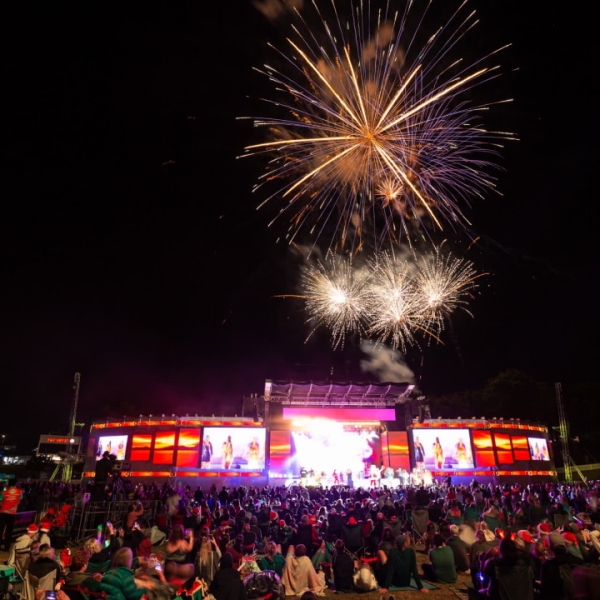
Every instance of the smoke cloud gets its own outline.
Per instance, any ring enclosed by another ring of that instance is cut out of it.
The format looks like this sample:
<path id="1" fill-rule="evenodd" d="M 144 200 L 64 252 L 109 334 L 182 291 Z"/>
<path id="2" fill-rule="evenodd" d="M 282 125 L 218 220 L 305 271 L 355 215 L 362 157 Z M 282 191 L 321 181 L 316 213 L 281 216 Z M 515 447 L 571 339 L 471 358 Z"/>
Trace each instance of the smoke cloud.
<path id="1" fill-rule="evenodd" d="M 304 0 L 255 0 L 252 5 L 263 14 L 269 21 L 274 22 L 280 19 L 289 12 L 296 10 L 302 10 L 304 4 Z"/>
<path id="2" fill-rule="evenodd" d="M 376 344 L 369 341 L 363 341 L 361 344 L 361 350 L 370 358 L 360 361 L 361 371 L 373 373 L 380 382 L 409 383 L 413 384 L 415 381 L 415 375 L 403 359 L 403 355 L 398 351 L 381 344 Z"/>

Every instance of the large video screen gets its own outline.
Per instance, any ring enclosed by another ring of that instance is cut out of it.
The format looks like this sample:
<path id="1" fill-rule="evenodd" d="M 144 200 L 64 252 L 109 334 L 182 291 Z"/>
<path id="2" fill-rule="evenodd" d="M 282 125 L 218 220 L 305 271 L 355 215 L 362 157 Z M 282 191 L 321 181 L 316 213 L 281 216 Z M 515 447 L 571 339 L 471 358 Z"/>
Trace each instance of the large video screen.
<path id="1" fill-rule="evenodd" d="M 110 435 L 106 436 L 100 436 L 98 440 L 98 444 L 96 452 L 96 459 L 99 460 L 105 451 L 106 451 L 115 456 L 117 460 L 125 460 L 126 450 L 127 452 L 128 436 L 126 435 Z"/>
<path id="2" fill-rule="evenodd" d="M 453 470 L 465 468 L 475 468 L 471 449 L 469 429 L 446 429 L 442 430 L 412 429 L 412 435 L 413 455 L 417 468 L 424 468 L 431 471 L 448 470 Z"/>
<path id="3" fill-rule="evenodd" d="M 265 466 L 265 451 L 266 429 L 257 427 L 204 427 L 201 451 L 201 468 L 215 470 L 229 469 L 234 470 L 263 470 Z"/>
<path id="4" fill-rule="evenodd" d="M 296 476 L 304 469 L 320 476 L 323 472 L 328 477 L 333 476 L 334 471 L 342 478 L 350 473 L 354 478 L 363 477 L 372 463 L 377 466 L 381 465 L 380 447 L 381 443 L 377 429 L 367 427 L 359 429 L 344 426 L 338 422 L 326 420 L 316 420 L 311 423 L 311 428 L 292 431 L 291 446 L 291 455 L 285 469 L 292 476 Z"/>
<path id="5" fill-rule="evenodd" d="M 532 461 L 549 461 L 550 459 L 548 450 L 547 441 L 543 438 L 535 438 L 529 437 L 528 440 L 531 458 Z"/>

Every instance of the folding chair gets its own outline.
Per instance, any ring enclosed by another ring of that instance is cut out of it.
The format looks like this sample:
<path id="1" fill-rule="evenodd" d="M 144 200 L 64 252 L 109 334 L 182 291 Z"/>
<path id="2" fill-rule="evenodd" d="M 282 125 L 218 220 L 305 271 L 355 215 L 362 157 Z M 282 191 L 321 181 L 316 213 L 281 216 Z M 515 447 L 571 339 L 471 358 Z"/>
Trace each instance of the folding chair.
<path id="1" fill-rule="evenodd" d="M 429 513 L 428 509 L 422 508 L 418 508 L 411 511 L 411 527 L 415 545 L 416 544 L 425 544 L 425 536 L 427 528 L 427 524 L 429 521 Z"/>
<path id="2" fill-rule="evenodd" d="M 359 523 L 355 525 L 344 525 L 342 528 L 342 539 L 344 542 L 346 547 L 350 552 L 359 556 L 364 552 L 362 536 L 362 525 Z"/>
<path id="3" fill-rule="evenodd" d="M 56 570 L 40 578 L 35 577 L 28 571 L 27 571 L 24 578 L 23 587 L 20 596 L 25 600 L 35 600 L 36 591 L 41 590 L 54 590 L 56 583 Z"/>
<path id="4" fill-rule="evenodd" d="M 496 588 L 491 590 L 490 596 L 502 600 L 514 600 L 517 598 L 520 600 L 534 600 L 534 575 L 532 567 L 515 566 L 507 569 L 497 568 L 494 570 L 496 576 L 491 585 Z"/>
<path id="5" fill-rule="evenodd" d="M 564 526 L 569 524 L 572 518 L 568 515 L 564 515 L 556 513 L 553 517 L 554 523 L 555 528 L 561 528 Z"/>

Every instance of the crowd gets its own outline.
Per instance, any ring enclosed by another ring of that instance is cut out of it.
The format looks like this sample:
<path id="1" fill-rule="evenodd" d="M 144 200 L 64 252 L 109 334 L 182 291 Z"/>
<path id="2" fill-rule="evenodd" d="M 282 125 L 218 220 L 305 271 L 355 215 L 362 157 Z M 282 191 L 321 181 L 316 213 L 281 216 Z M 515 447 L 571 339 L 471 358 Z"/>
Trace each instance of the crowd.
<path id="1" fill-rule="evenodd" d="M 200 598 L 211 594 L 217 600 L 242 600 L 270 589 L 281 596 L 311 598 L 324 595 L 327 588 L 338 592 L 375 591 L 385 594 L 412 587 L 426 593 L 437 584 L 455 584 L 459 573 L 465 574 L 471 598 L 498 598 L 502 586 L 519 586 L 520 593 L 532 586 L 541 600 L 550 600 L 581 592 L 581 598 L 599 598 L 600 514 L 598 507 L 600 483 L 565 485 L 553 483 L 482 485 L 475 481 L 468 485 L 435 484 L 430 486 L 360 489 L 343 487 L 244 487 L 209 489 L 125 482 L 121 492 L 131 504 L 122 523 L 105 523 L 98 534 L 78 545 L 55 552 L 48 527 L 33 525 L 12 544 L 8 562 L 23 578 L 52 579 L 71 600 L 100 597 L 118 600 L 169 599 L 176 595 Z M 68 503 L 85 488 L 55 484 L 53 490 L 33 485 L 5 489 L 0 514 L 0 536 L 5 545 L 10 539 L 10 514 L 25 496 L 53 495 Z M 144 513 L 150 501 L 160 501 L 163 511 L 152 521 Z M 418 569 L 417 552 L 425 552 L 428 560 Z"/>

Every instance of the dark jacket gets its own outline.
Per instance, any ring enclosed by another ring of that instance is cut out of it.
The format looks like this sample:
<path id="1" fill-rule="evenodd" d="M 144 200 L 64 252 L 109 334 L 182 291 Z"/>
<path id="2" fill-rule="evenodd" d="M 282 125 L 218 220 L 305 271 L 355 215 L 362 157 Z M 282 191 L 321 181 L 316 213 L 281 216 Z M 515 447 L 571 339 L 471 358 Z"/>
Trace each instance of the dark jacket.
<path id="1" fill-rule="evenodd" d="M 247 600 L 246 591 L 239 572 L 235 569 L 231 567 L 227 567 L 218 569 L 208 591 L 215 596 L 216 600 Z"/>
<path id="2" fill-rule="evenodd" d="M 334 581 L 336 592 L 353 592 L 354 559 L 347 552 L 342 551 L 340 552 L 335 552 L 332 562 Z"/>
<path id="3" fill-rule="evenodd" d="M 391 586 L 400 587 L 406 587 L 410 585 L 411 575 L 414 579 L 419 590 L 424 587 L 418 573 L 415 553 L 413 549 L 409 547 L 401 551 L 396 546 L 390 550 L 387 564 L 386 562 L 387 570 L 383 587 L 387 589 Z"/>

